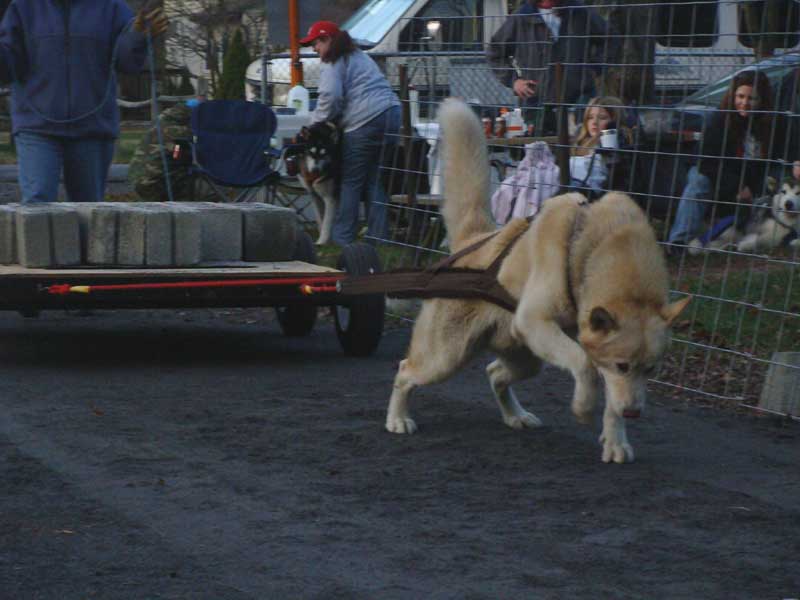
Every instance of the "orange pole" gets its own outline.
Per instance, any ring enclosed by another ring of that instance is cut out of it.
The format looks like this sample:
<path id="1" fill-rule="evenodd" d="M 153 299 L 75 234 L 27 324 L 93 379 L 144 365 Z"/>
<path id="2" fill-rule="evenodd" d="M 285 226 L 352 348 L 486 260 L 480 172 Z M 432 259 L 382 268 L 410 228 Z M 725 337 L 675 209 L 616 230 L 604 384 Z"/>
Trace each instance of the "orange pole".
<path id="1" fill-rule="evenodd" d="M 303 73 L 302 64 L 299 57 L 299 19 L 298 4 L 297 0 L 288 0 L 289 31 L 291 60 L 291 85 L 294 86 L 303 83 Z"/>

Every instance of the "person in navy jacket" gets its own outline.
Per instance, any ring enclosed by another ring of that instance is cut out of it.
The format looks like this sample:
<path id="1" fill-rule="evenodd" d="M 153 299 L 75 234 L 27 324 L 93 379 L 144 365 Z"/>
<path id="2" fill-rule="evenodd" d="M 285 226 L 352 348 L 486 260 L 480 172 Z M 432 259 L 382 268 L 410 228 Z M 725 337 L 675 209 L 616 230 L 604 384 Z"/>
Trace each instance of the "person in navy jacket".
<path id="1" fill-rule="evenodd" d="M 119 112 L 116 101 L 116 72 L 135 73 L 141 70 L 147 56 L 147 31 L 154 37 L 163 33 L 169 24 L 161 9 L 149 10 L 143 8 L 136 16 L 123 0 L 13 0 L 0 23 L 0 82 L 12 84 L 11 107 L 12 133 L 17 148 L 20 186 L 23 202 L 47 202 L 56 200 L 62 168 L 69 201 L 103 201 L 107 172 L 113 156 L 114 142 L 119 135 Z"/>

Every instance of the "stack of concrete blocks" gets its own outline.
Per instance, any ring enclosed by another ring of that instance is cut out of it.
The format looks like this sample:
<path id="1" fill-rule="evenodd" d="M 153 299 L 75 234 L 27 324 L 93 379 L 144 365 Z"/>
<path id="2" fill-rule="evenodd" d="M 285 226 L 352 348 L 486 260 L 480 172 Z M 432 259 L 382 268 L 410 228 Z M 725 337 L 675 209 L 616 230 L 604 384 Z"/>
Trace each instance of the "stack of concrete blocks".
<path id="1" fill-rule="evenodd" d="M 13 211 L 13 219 L 8 215 L 3 216 L 3 232 L 4 240 L 2 244 L 6 256 L 13 254 L 12 248 L 16 248 L 16 262 L 28 268 L 61 267 L 77 266 L 81 264 L 80 228 L 78 211 L 71 205 L 59 203 L 46 204 L 8 205 L 3 211 Z"/>
<path id="2" fill-rule="evenodd" d="M 0 206 L 0 264 L 18 263 L 27 267 L 61 267 L 78 265 L 136 267 L 188 267 L 204 263 L 224 264 L 245 261 L 263 262 L 292 260 L 298 231 L 294 210 L 258 203 L 227 204 L 205 203 L 103 203 L 57 203 L 28 205 L 12 204 Z"/>
<path id="3" fill-rule="evenodd" d="M 101 266 L 156 267 L 184 267 L 196 265 L 202 261 L 201 247 L 202 239 L 200 212 L 177 203 L 81 203 L 78 209 L 82 217 L 84 256 L 87 264 Z"/>

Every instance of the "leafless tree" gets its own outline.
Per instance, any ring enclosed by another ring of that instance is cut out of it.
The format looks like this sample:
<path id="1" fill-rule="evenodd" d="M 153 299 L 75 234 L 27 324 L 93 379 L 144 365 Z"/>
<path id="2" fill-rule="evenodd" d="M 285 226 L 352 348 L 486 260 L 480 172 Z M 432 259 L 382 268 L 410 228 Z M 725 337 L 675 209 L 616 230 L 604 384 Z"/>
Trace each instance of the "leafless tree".
<path id="1" fill-rule="evenodd" d="M 263 11 L 263 0 L 167 0 L 164 5 L 171 22 L 171 27 L 167 42 L 166 66 L 168 70 L 179 71 L 187 67 L 207 71 L 212 96 L 218 84 L 224 55 L 230 41 L 237 30 L 242 31 L 245 43 L 252 56 L 260 54 L 268 34 L 267 21 Z"/>

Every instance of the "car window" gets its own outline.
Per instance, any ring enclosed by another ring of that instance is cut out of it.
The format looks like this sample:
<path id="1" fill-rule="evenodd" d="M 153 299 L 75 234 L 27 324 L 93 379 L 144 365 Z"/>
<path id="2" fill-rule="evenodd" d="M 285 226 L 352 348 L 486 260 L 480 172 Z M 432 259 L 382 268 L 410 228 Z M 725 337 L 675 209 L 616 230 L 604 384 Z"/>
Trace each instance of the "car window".
<path id="1" fill-rule="evenodd" d="M 369 0 L 341 26 L 350 34 L 352 38 L 376 44 L 382 39 L 391 28 L 413 4 L 415 0 Z"/>
<path id="2" fill-rule="evenodd" d="M 407 51 L 442 50 L 449 51 L 483 50 L 483 0 L 430 0 L 414 18 L 408 20 L 401 31 L 399 41 L 399 51 Z M 439 30 L 432 39 L 427 24 L 432 21 L 439 22 Z"/>
<path id="3" fill-rule="evenodd" d="M 775 94 L 776 99 L 783 97 L 789 98 L 788 89 L 797 77 L 797 71 L 800 67 L 800 63 L 775 66 L 761 70 L 768 78 Z M 710 85 L 687 97 L 681 104 L 702 104 L 708 106 L 719 106 L 721 100 L 730 85 L 731 80 L 735 73 Z M 789 107 L 778 106 L 786 111 Z"/>
<path id="4" fill-rule="evenodd" d="M 658 22 L 660 30 L 656 41 L 663 46 L 672 47 L 690 47 L 695 48 L 712 46 L 716 41 L 718 29 L 717 2 L 696 2 L 696 0 L 673 0 L 659 7 Z"/>
<path id="5" fill-rule="evenodd" d="M 756 3 L 738 6 L 739 35 L 738 39 L 743 46 L 753 48 L 761 41 L 769 48 L 792 48 L 800 44 L 800 2 L 787 2 L 783 3 L 770 3 L 770 12 L 766 12 L 763 6 Z M 755 35 L 751 34 L 751 29 L 755 31 Z M 746 8 L 752 11 L 746 13 Z"/>

